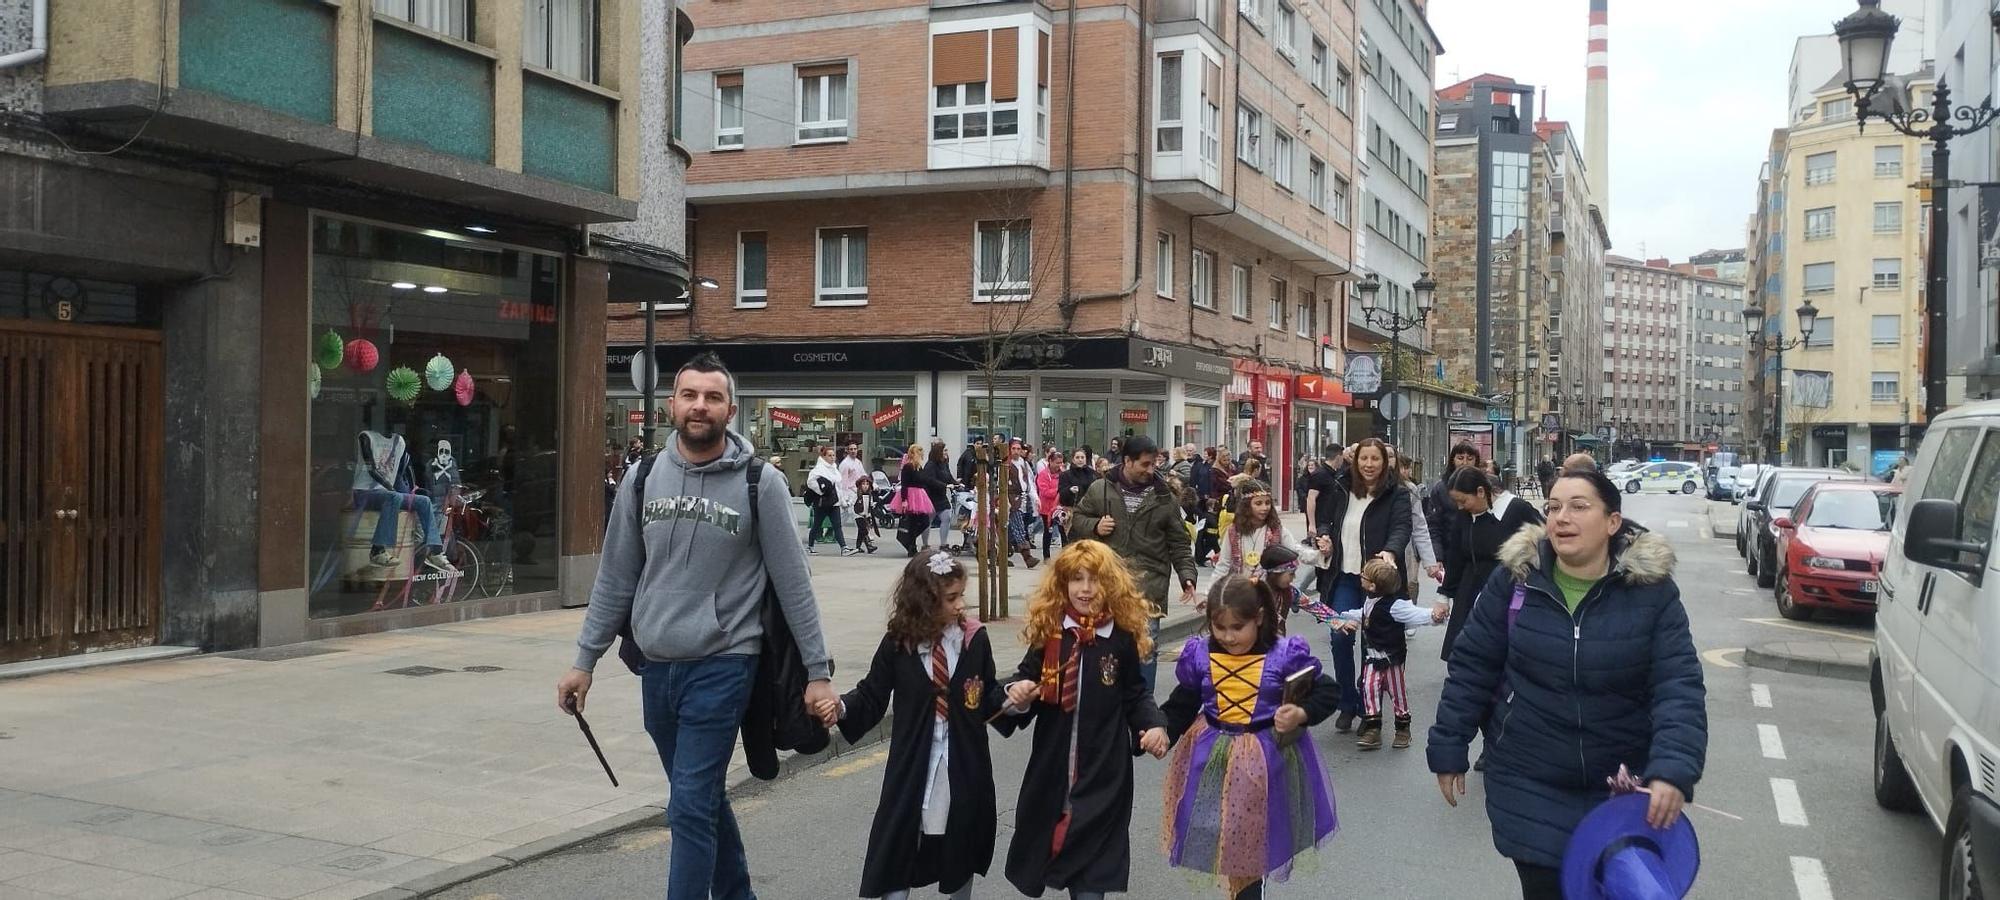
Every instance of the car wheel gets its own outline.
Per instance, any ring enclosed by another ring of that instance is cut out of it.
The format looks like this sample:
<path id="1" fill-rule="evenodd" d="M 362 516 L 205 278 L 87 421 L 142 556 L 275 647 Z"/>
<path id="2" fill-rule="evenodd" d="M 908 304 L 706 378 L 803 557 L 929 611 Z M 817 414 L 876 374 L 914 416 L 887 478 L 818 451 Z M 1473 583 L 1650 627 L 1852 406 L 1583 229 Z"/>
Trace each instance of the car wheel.
<path id="1" fill-rule="evenodd" d="M 1872 781 L 1875 799 L 1883 809 L 1901 812 L 1919 812 L 1921 807 L 1913 782 L 1897 750 L 1883 714 L 1877 713 L 1874 742 Z"/>
<path id="2" fill-rule="evenodd" d="M 1946 824 L 1939 894 L 1941 900 L 1981 900 L 1983 895 L 1975 862 L 1970 824 L 1971 808 L 1971 793 L 1969 785 L 1961 784 L 1955 793 L 1950 813 Z"/>
<path id="3" fill-rule="evenodd" d="M 1738 531 L 1734 539 L 1736 548 L 1740 558 L 1747 558 L 1747 547 L 1741 533 L 1740 524 Z"/>
<path id="4" fill-rule="evenodd" d="M 1627 482 L 1625 490 L 1629 494 L 1637 494 L 1640 490 L 1640 485 L 1637 478 Z"/>
<path id="5" fill-rule="evenodd" d="M 1697 486 L 1692 480 L 1684 482 L 1681 488 L 1681 493 L 1692 495 L 1695 491 Z"/>
<path id="6" fill-rule="evenodd" d="M 1757 569 L 1755 573 L 1757 579 L 1756 583 L 1758 587 L 1772 587 L 1775 580 L 1775 570 L 1770 558 L 1775 551 L 1759 546 L 1755 558 Z"/>
<path id="7" fill-rule="evenodd" d="M 1812 619 L 1814 614 L 1812 610 L 1797 604 L 1790 588 L 1788 568 L 1781 563 L 1776 567 L 1776 578 L 1774 586 L 1774 593 L 1778 610 L 1782 617 L 1790 620 L 1803 621 Z"/>

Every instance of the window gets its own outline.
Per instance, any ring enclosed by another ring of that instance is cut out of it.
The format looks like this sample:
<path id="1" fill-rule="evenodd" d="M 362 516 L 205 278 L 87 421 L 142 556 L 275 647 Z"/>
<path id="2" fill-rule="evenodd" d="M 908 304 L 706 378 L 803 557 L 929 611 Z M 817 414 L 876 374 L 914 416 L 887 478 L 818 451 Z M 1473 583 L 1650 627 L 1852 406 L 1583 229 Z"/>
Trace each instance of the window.
<path id="1" fill-rule="evenodd" d="M 1311 50 L 1308 64 L 1309 68 L 1308 76 L 1311 83 L 1314 87 L 1323 93 L 1328 92 L 1327 75 L 1327 65 L 1328 47 L 1316 34 L 1311 41 Z"/>
<path id="2" fill-rule="evenodd" d="M 799 120 L 797 130 L 797 142 L 804 143 L 846 140 L 849 134 L 847 117 L 848 93 L 847 66 L 845 62 L 824 65 L 804 66 L 798 68 Z"/>
<path id="3" fill-rule="evenodd" d="M 1335 107 L 1344 114 L 1352 115 L 1351 105 L 1352 81 L 1352 73 L 1344 64 L 1336 63 L 1334 91 L 1333 95 Z"/>
<path id="4" fill-rule="evenodd" d="M 1017 109 L 1000 110 L 990 105 L 986 81 L 934 86 L 933 141 L 972 139 L 1016 134 L 1018 128 Z"/>
<path id="5" fill-rule="evenodd" d="M 1825 101 L 1821 106 L 1822 117 L 1828 122 L 1851 117 L 1853 113 L 1852 103 L 1851 99 L 1844 98 Z"/>
<path id="6" fill-rule="evenodd" d="M 1968 489 L 1962 502 L 1958 540 L 1983 544 L 1990 541 L 1996 516 L 1996 501 L 2000 501 L 2000 493 L 1991 489 L 1992 485 L 2000 481 L 2000 433 L 1989 431 L 1970 473 L 1968 484 L 1975 487 Z M 1985 555 L 1961 550 L 1960 562 L 1974 566 L 1985 566 Z"/>
<path id="7" fill-rule="evenodd" d="M 1871 319 L 1871 345 L 1876 346 L 1897 346 L 1900 342 L 1900 315 L 1873 315 Z"/>
<path id="8" fill-rule="evenodd" d="M 1156 150 L 1160 152 L 1178 152 L 1183 148 L 1182 75 L 1183 54 L 1179 53 L 1161 54 L 1159 61 L 1156 139 Z"/>
<path id="9" fill-rule="evenodd" d="M 1805 211 L 1805 239 L 1810 240 L 1827 239 L 1833 237 L 1835 224 L 1833 207 L 1816 208 Z"/>
<path id="10" fill-rule="evenodd" d="M 1256 22 L 1261 22 L 1263 18 L 1262 9 L 1267 0 L 1238 0 L 1238 6 L 1239 14 Z"/>
<path id="11" fill-rule="evenodd" d="M 373 11 L 429 30 L 462 40 L 470 40 L 470 18 L 468 14 L 468 0 L 375 0 Z"/>
<path id="12" fill-rule="evenodd" d="M 1343 177 L 1336 175 L 1334 179 L 1334 191 L 1332 199 L 1332 214 L 1335 221 L 1339 224 L 1345 226 L 1350 224 L 1350 182 Z"/>
<path id="13" fill-rule="evenodd" d="M 1216 304 L 1213 280 L 1216 264 L 1214 254 L 1199 249 L 1192 251 L 1191 262 L 1191 304 L 1198 307 L 1213 310 Z"/>
<path id="14" fill-rule="evenodd" d="M 816 297 L 816 305 L 864 305 L 867 300 L 867 232 L 865 228 L 823 228 L 818 230 L 818 273 Z"/>
<path id="15" fill-rule="evenodd" d="M 1804 290 L 1807 294 L 1829 292 L 1834 288 L 1834 262 L 1808 264 L 1804 266 Z M 1821 316 L 1819 322 L 1828 322 L 1828 317 Z"/>
<path id="16" fill-rule="evenodd" d="M 1325 193 L 1326 189 L 1326 175 L 1324 162 L 1316 156 L 1309 156 L 1308 167 L 1308 174 L 1307 197 L 1309 204 L 1315 209 L 1324 210 L 1326 201 Z"/>
<path id="17" fill-rule="evenodd" d="M 580 81 L 595 82 L 594 50 L 596 45 L 595 0 L 525 0 L 526 12 L 524 27 L 524 62 Z M 422 0 L 418 0 L 417 5 L 428 5 Z"/>
<path id="18" fill-rule="evenodd" d="M 1817 317 L 1814 328 L 1807 341 L 1807 347 L 1831 347 L 1834 341 L 1835 319 L 1831 316 L 1822 314 Z"/>
<path id="19" fill-rule="evenodd" d="M 1806 156 L 1805 184 L 1809 186 L 1830 183 L 1835 179 L 1836 156 L 1835 152 L 1827 152 Z"/>
<path id="20" fill-rule="evenodd" d="M 1302 292 L 1302 300 L 1299 305 L 1300 311 L 1299 317 L 1300 321 L 1298 334 L 1303 337 L 1311 337 L 1318 332 L 1319 312 L 1319 304 L 1314 292 Z"/>
<path id="21" fill-rule="evenodd" d="M 1900 288 L 1900 258 L 1875 258 L 1873 262 L 1873 272 L 1872 287 L 1881 290 L 1892 290 Z"/>
<path id="22" fill-rule="evenodd" d="M 1230 290 L 1232 303 L 1232 316 L 1246 320 L 1250 319 L 1250 273 L 1248 268 L 1240 265 L 1232 265 Z"/>
<path id="23" fill-rule="evenodd" d="M 767 233 L 759 231 L 753 232 L 740 232 L 738 236 L 737 271 L 737 292 L 736 305 L 740 308 L 760 308 L 765 306 L 767 301 Z"/>
<path id="24" fill-rule="evenodd" d="M 1459 115 L 1456 113 L 1441 114 L 1438 118 L 1437 131 L 1455 131 L 1458 125 Z"/>
<path id="25" fill-rule="evenodd" d="M 1239 159 L 1254 168 L 1262 169 L 1261 154 L 1261 138 L 1263 127 L 1263 118 L 1260 111 L 1239 101 L 1236 128 L 1236 152 Z"/>
<path id="26" fill-rule="evenodd" d="M 1277 16 L 1274 29 L 1274 43 L 1278 51 L 1291 58 L 1296 59 L 1296 30 L 1297 16 L 1291 5 L 1285 0 L 1277 0 Z"/>
<path id="27" fill-rule="evenodd" d="M 978 222 L 975 249 L 976 288 L 974 302 L 1002 300 L 1027 300 L 1032 293 L 1031 274 L 1032 255 L 1030 223 L 1024 220 Z"/>
<path id="28" fill-rule="evenodd" d="M 1900 399 L 1899 374 L 1893 371 L 1884 372 L 1879 371 L 1871 373 L 1870 390 L 1870 403 L 1897 403 Z"/>
<path id="29" fill-rule="evenodd" d="M 1299 337 L 1310 338 L 1311 334 L 1309 319 L 1310 315 L 1309 308 L 1309 300 L 1302 299 L 1297 302 L 1294 312 L 1293 325 Z"/>
<path id="30" fill-rule="evenodd" d="M 716 130 L 714 145 L 716 149 L 741 149 L 744 145 L 743 109 L 744 93 L 743 73 L 739 72 L 717 73 L 715 77 Z"/>
<path id="31" fill-rule="evenodd" d="M 1175 256 L 1174 249 L 1174 238 L 1172 234 L 1164 231 L 1158 233 L 1156 243 L 1156 294 L 1162 297 L 1170 298 L 1174 296 L 1174 284 L 1173 261 Z"/>
<path id="32" fill-rule="evenodd" d="M 1900 234 L 1902 227 L 1902 202 L 1876 202 L 1873 206 L 1873 232 L 1878 235 L 1889 235 Z"/>
<path id="33" fill-rule="evenodd" d="M 1274 130 L 1272 165 L 1274 179 L 1279 186 L 1288 190 L 1293 189 L 1295 165 L 1293 151 L 1294 144 L 1291 136 L 1281 130 Z"/>
<path id="34" fill-rule="evenodd" d="M 1220 161 L 1221 81 L 1221 68 L 1205 58 L 1201 62 L 1202 76 L 1202 94 L 1200 130 L 1201 143 L 1200 158 L 1203 163 L 1219 165 Z"/>
<path id="35" fill-rule="evenodd" d="M 1879 145 L 1874 148 L 1874 173 L 1876 178 L 1889 178 L 1900 177 L 1902 170 L 1902 154 L 1903 148 L 1899 145 Z"/>
<path id="36" fill-rule="evenodd" d="M 1268 305 L 1269 327 L 1278 330 L 1283 330 L 1285 326 L 1289 298 L 1287 282 L 1273 277 L 1269 282 L 1270 292 Z"/>

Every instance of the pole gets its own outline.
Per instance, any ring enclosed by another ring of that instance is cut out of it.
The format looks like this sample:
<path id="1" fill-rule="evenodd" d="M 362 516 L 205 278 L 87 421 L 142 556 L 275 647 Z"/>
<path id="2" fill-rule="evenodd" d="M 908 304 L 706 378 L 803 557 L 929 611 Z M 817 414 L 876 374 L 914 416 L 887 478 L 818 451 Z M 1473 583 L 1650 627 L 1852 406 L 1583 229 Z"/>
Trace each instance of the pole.
<path id="1" fill-rule="evenodd" d="M 1776 350 L 1776 367 L 1774 371 L 1774 439 L 1771 458 L 1772 465 L 1783 465 L 1786 441 L 1784 423 L 1783 370 L 1784 340 L 1781 327 L 1780 337 L 1773 345 Z"/>
<path id="2" fill-rule="evenodd" d="M 1933 170 L 1931 182 L 1931 223 L 1927 267 L 1928 284 L 1924 304 L 1926 331 L 1924 335 L 1924 405 L 1927 423 L 1943 412 L 1946 407 L 1946 360 L 1944 339 L 1947 280 L 1947 259 L 1949 218 L 1946 201 L 1949 165 L 1948 141 L 1952 134 L 1948 88 L 1941 78 L 1933 94 L 1933 125 L 1930 135 L 1933 146 Z"/>
<path id="3" fill-rule="evenodd" d="M 645 355 L 642 401 L 645 408 L 645 417 L 642 429 L 642 441 L 645 453 L 651 453 L 655 445 L 655 430 L 656 424 L 655 401 L 657 381 L 657 356 L 655 350 L 656 311 L 654 302 L 644 302 L 644 347 L 642 351 Z"/>
<path id="4" fill-rule="evenodd" d="M 1401 330 L 1395 327 L 1400 322 L 1393 320 L 1389 323 L 1392 337 L 1392 348 L 1389 360 L 1386 388 L 1383 397 L 1390 405 L 1390 412 L 1394 411 L 1394 401 L 1396 386 L 1396 368 L 1399 359 L 1400 345 L 1399 338 Z M 1392 416 L 1384 416 L 1387 420 L 1385 431 L 1388 437 L 1387 443 L 1392 447 L 1396 447 L 1396 419 Z"/>

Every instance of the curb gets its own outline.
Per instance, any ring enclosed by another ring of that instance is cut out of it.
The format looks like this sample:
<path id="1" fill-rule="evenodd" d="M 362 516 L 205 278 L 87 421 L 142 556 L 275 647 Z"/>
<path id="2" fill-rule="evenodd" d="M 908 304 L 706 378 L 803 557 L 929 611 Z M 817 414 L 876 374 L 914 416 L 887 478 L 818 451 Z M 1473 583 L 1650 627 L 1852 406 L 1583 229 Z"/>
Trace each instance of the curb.
<path id="1" fill-rule="evenodd" d="M 1869 667 L 1864 663 L 1807 659 L 1754 647 L 1744 649 L 1743 661 L 1745 665 L 1805 675 L 1861 682 L 1869 681 Z"/>
<path id="2" fill-rule="evenodd" d="M 365 896 L 360 900 L 409 900 L 431 896 L 446 890 L 608 836 L 661 823 L 665 810 L 662 805 L 651 804 L 481 859 L 458 865 Z M 888 741 L 893 723 L 891 714 L 860 740 L 851 744 L 839 737 L 837 730 L 828 749 L 812 755 L 791 754 L 780 757 L 778 776 L 769 782 L 759 780 L 740 769 L 733 773 L 726 792 L 732 801 L 755 796 L 796 775 L 852 755 L 856 751 Z M 1203 619 L 1191 612 L 1183 617 L 1170 616 L 1162 622 L 1158 645 L 1181 640 L 1199 630 Z"/>

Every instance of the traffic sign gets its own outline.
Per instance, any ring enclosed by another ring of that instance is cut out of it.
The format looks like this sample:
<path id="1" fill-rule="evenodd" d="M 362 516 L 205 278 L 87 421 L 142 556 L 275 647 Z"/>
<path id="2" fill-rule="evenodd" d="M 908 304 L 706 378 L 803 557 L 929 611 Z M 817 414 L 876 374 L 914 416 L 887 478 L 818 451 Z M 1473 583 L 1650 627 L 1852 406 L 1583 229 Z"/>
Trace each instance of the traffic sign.
<path id="1" fill-rule="evenodd" d="M 1378 402 L 1378 409 L 1384 418 L 1394 421 L 1399 421 L 1409 416 L 1411 412 L 1412 401 L 1409 393 L 1397 391 L 1383 395 Z"/>
<path id="2" fill-rule="evenodd" d="M 1487 421 L 1497 423 L 1509 420 L 1508 411 L 1497 407 L 1489 407 L 1486 411 Z"/>

